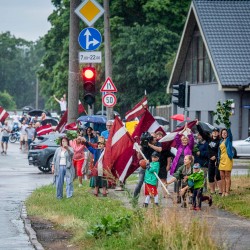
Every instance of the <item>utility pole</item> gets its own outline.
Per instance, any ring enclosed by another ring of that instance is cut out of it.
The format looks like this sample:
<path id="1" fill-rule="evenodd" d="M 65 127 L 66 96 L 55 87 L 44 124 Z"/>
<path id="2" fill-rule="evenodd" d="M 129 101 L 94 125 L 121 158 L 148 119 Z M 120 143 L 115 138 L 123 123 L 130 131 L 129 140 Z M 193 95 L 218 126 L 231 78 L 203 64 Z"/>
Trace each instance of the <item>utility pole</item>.
<path id="1" fill-rule="evenodd" d="M 110 19 L 109 4 L 109 0 L 104 0 L 104 34 L 105 52 L 105 78 L 110 77 L 112 80 L 112 71 L 111 52 L 110 31 Z M 107 113 L 107 118 L 108 120 L 113 119 L 113 110 L 112 106 L 111 108 L 106 107 Z"/>
<path id="2" fill-rule="evenodd" d="M 69 43 L 69 67 L 68 90 L 68 118 L 67 123 L 71 123 L 75 122 L 78 117 L 78 110 L 79 90 L 79 66 L 78 57 L 79 47 L 78 43 L 79 27 L 79 20 L 77 16 L 74 12 L 80 3 L 80 0 L 71 0 L 70 3 L 70 20 Z"/>
<path id="3" fill-rule="evenodd" d="M 187 110 L 188 106 L 188 95 L 189 97 L 188 90 L 188 83 L 186 80 L 185 85 L 185 106 L 184 111 L 185 121 L 187 119 L 187 115 L 188 109 Z"/>

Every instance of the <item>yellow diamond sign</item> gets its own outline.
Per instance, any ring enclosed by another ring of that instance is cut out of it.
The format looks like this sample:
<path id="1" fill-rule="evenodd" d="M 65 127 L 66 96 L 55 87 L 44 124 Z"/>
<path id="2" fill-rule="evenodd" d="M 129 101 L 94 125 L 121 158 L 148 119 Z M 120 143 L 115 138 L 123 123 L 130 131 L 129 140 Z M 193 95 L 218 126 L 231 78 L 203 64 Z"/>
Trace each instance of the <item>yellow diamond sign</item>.
<path id="1" fill-rule="evenodd" d="M 99 18 L 104 12 L 104 10 L 102 6 L 95 0 L 85 0 L 79 5 L 75 11 L 75 12 L 88 26 L 92 26 Z"/>

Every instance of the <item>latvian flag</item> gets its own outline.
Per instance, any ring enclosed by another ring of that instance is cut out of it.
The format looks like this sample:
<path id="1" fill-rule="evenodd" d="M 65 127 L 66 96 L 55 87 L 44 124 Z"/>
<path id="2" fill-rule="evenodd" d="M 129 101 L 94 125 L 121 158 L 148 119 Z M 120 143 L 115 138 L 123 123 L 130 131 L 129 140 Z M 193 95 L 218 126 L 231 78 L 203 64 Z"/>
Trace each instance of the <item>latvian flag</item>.
<path id="1" fill-rule="evenodd" d="M 144 97 L 139 103 L 134 106 L 132 110 L 128 111 L 125 115 L 126 122 L 130 121 L 136 118 L 137 117 L 142 116 L 140 115 L 144 114 L 145 110 L 146 110 L 148 105 L 147 96 L 144 96 Z"/>
<path id="2" fill-rule="evenodd" d="M 40 127 L 36 129 L 37 135 L 39 136 L 43 135 L 48 134 L 51 132 L 53 132 L 52 126 L 50 124 L 46 124 L 48 125 L 40 126 Z"/>
<path id="3" fill-rule="evenodd" d="M 7 111 L 5 109 L 0 106 L 0 121 L 2 124 L 9 115 L 9 113 L 7 113 Z"/>

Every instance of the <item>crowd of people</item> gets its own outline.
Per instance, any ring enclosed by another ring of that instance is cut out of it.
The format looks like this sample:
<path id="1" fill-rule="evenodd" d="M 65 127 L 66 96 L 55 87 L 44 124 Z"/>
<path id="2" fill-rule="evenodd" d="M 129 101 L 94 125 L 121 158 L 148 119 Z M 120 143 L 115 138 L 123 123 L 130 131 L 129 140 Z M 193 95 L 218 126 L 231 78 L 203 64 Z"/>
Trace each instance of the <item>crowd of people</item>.
<path id="1" fill-rule="evenodd" d="M 148 163 L 146 167 L 141 166 L 139 170 L 139 179 L 134 191 L 134 198 L 139 198 L 141 188 L 145 182 L 145 201 L 144 206 L 148 207 L 149 196 L 154 197 L 154 203 L 158 205 L 158 197 L 157 186 L 159 186 L 159 182 L 152 173 L 152 168 L 157 175 L 158 173 L 161 183 L 165 183 L 167 186 L 174 182 L 174 191 L 176 194 L 176 203 L 181 203 L 181 207 L 187 207 L 187 203 L 191 203 L 191 210 L 201 210 L 202 201 L 207 201 L 210 207 L 212 204 L 212 196 L 216 194 L 222 197 L 229 195 L 231 183 L 231 172 L 233 164 L 232 137 L 230 128 L 221 130 L 215 127 L 211 133 L 203 129 L 198 120 L 196 126 L 197 130 L 195 134 L 186 124 L 183 129 L 176 134 L 174 139 L 176 151 L 173 155 L 171 148 L 164 148 L 164 143 L 158 142 L 162 137 L 161 133 L 151 133 L 148 137 L 148 141 L 145 146 L 142 138 L 141 142 L 142 150 L 142 154 L 138 156 L 141 160 L 142 155 L 146 156 Z M 153 167 L 151 163 L 156 160 L 153 156 L 157 153 L 158 155 L 159 168 Z M 170 180 L 167 180 L 168 171 L 172 177 Z M 163 197 L 167 196 L 163 188 Z M 152 183 L 149 183 L 149 176 L 151 176 Z M 148 183 L 153 186 L 148 187 Z M 207 181 L 209 184 L 207 187 Z"/>
<path id="2" fill-rule="evenodd" d="M 233 164 L 232 135 L 230 129 L 224 129 L 220 130 L 215 127 L 211 133 L 204 130 L 197 120 L 196 126 L 197 130 L 195 133 L 186 124 L 182 130 L 176 133 L 174 140 L 176 151 L 173 153 L 172 149 L 159 142 L 164 136 L 163 131 L 158 131 L 154 133 L 144 132 L 140 139 L 141 152 L 138 152 L 138 160 L 145 158 L 147 163 L 146 166 L 138 165 L 139 169 L 139 178 L 133 194 L 134 198 L 138 199 L 144 184 L 145 199 L 144 206 L 147 207 L 150 201 L 150 197 L 154 197 L 154 204 L 158 205 L 159 201 L 157 189 L 163 184 L 162 188 L 163 192 L 163 198 L 167 197 L 166 187 L 174 182 L 174 191 L 176 194 L 176 202 L 182 204 L 182 207 L 187 207 L 188 202 L 192 204 L 192 210 L 201 210 L 202 201 L 207 200 L 210 206 L 212 203 L 212 196 L 217 194 L 223 197 L 230 195 L 231 177 L 231 172 Z M 113 122 L 107 121 L 106 126 L 107 130 L 96 134 L 92 127 L 87 127 L 84 133 L 79 133 L 77 138 L 70 141 L 65 137 L 61 138 L 60 146 L 56 151 L 52 163 L 52 172 L 55 176 L 56 190 L 56 197 L 60 200 L 63 196 L 63 190 L 64 178 L 66 181 L 66 195 L 68 198 L 73 196 L 73 181 L 77 176 L 79 188 L 83 185 L 83 178 L 90 177 L 90 185 L 93 189 L 93 194 L 97 197 L 100 193 L 99 189 L 102 188 L 102 194 L 105 198 L 108 193 L 109 182 L 103 172 L 103 168 L 100 166 L 103 153 Z M 21 121 L 20 130 L 20 149 L 24 148 L 27 149 L 36 136 L 36 128 L 40 126 L 42 121 L 38 122 L 37 117 L 30 119 L 24 116 L 19 119 L 13 116 L 14 124 Z M 1 145 L 2 149 L 1 154 L 7 154 L 8 144 L 8 137 L 12 130 L 7 121 L 0 126 L 2 133 L 2 138 Z M 168 172 L 172 178 L 168 181 Z M 47 116 L 43 114 L 43 118 Z"/>

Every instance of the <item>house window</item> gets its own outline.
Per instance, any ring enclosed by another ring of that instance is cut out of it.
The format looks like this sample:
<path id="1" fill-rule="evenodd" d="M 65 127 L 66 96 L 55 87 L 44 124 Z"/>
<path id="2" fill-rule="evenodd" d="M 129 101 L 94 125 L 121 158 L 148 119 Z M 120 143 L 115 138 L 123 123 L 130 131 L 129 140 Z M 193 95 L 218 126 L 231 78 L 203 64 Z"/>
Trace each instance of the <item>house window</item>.
<path id="1" fill-rule="evenodd" d="M 208 111 L 208 123 L 212 125 L 214 124 L 214 118 L 213 111 Z"/>
<path id="2" fill-rule="evenodd" d="M 201 120 L 201 111 L 196 111 L 195 114 L 195 118 L 199 120 Z"/>
<path id="3" fill-rule="evenodd" d="M 184 65 L 183 66 L 179 80 L 179 82 L 183 82 L 187 81 L 190 83 L 194 84 L 198 84 L 216 82 L 215 77 L 209 58 L 205 47 L 200 33 L 198 27 L 196 26 L 195 30 L 194 30 L 192 39 L 189 46 Z"/>

